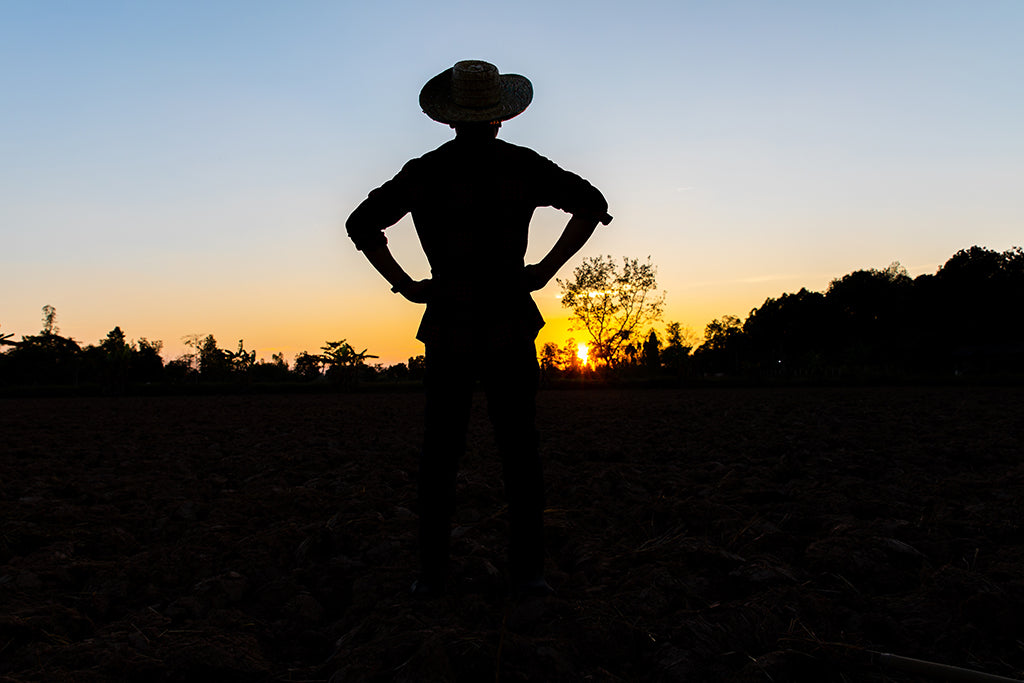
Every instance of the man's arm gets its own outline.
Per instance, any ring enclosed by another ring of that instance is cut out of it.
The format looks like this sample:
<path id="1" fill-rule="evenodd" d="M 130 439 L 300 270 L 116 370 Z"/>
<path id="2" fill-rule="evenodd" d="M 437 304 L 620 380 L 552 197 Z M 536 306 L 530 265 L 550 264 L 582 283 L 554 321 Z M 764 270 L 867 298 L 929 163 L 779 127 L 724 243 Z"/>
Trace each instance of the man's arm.
<path id="1" fill-rule="evenodd" d="M 415 303 L 427 303 L 429 298 L 431 283 L 431 279 L 419 280 L 413 280 L 395 259 L 386 244 L 363 248 L 363 253 L 372 265 L 392 286 L 392 291 L 401 294 L 409 300 Z"/>
<path id="2" fill-rule="evenodd" d="M 535 265 L 527 265 L 524 269 L 524 282 L 530 291 L 535 291 L 544 287 L 557 273 L 582 247 L 589 239 L 599 223 L 606 225 L 613 219 L 606 213 L 601 219 L 573 215 L 568 222 L 559 238 L 545 257 Z"/>
<path id="3" fill-rule="evenodd" d="M 349 236 L 371 264 L 390 283 L 393 292 L 399 293 L 414 303 L 427 303 L 431 287 L 431 280 L 413 280 L 393 257 L 383 230 L 396 223 L 409 212 L 410 178 L 416 159 L 405 165 L 400 173 L 380 187 L 370 192 L 367 198 L 355 209 L 346 222 L 346 228 Z"/>

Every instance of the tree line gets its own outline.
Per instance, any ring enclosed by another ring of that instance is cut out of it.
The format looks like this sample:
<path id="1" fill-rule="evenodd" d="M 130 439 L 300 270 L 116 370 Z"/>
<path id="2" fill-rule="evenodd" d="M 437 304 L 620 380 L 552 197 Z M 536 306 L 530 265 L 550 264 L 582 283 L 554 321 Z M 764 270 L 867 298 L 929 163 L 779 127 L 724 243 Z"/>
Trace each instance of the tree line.
<path id="1" fill-rule="evenodd" d="M 956 252 L 935 274 L 911 278 L 898 262 L 884 269 L 859 270 L 832 281 L 824 292 L 802 290 L 767 299 L 744 319 L 728 314 L 707 324 L 702 340 L 675 321 L 659 328 L 665 296 L 658 291 L 652 262 L 623 258 L 621 267 L 609 256 L 586 258 L 569 279 L 558 282 L 575 331 L 582 332 L 581 342 L 547 343 L 538 352 L 544 379 L 594 378 L 691 379 L 722 376 L 755 379 L 850 379 L 970 375 L 1021 375 L 1024 361 L 1024 251 L 1019 246 L 1000 252 L 976 246 Z M 15 341 L 12 334 L 0 334 L 0 385 L 86 385 L 116 392 L 138 385 L 325 383 L 347 389 L 361 383 L 400 383 L 421 381 L 426 363 L 422 354 L 392 366 L 369 362 L 378 357 L 343 340 L 325 342 L 317 353 L 301 352 L 290 365 L 280 353 L 259 361 L 240 339 L 235 350 L 221 348 L 212 334 L 184 336 L 185 354 L 166 362 L 161 358 L 162 342 L 142 338 L 130 342 L 118 326 L 95 344 L 83 345 L 59 334 L 54 307 L 44 306 L 42 331 Z"/>
<path id="2" fill-rule="evenodd" d="M 743 320 L 727 315 L 706 325 L 703 343 L 695 350 L 693 361 L 703 374 L 769 378 L 818 378 L 847 379 L 945 377 L 962 375 L 1017 376 L 1024 374 L 1024 283 L 1024 250 L 1017 246 L 1002 252 L 976 246 L 956 252 L 935 274 L 912 278 L 898 262 L 884 269 L 859 270 L 832 281 L 824 293 L 805 290 L 768 299 Z"/>
<path id="3" fill-rule="evenodd" d="M 12 334 L 0 334 L 0 345 L 7 347 L 0 355 L 0 386 L 96 386 L 113 393 L 144 385 L 231 385 L 309 383 L 319 382 L 346 388 L 365 381 L 416 381 L 421 378 L 425 364 L 423 356 L 411 357 L 408 362 L 388 366 L 368 365 L 367 361 L 377 357 L 366 350 L 358 351 L 345 340 L 325 342 L 318 353 L 300 352 L 290 365 L 281 353 L 273 354 L 270 360 L 256 360 L 256 352 L 244 348 L 244 340 L 240 340 L 235 350 L 221 348 L 212 334 L 193 334 L 183 337 L 186 353 L 166 363 L 161 355 L 164 343 L 143 338 L 130 342 L 120 327 L 116 327 L 97 343 L 83 346 L 73 339 L 60 335 L 54 307 L 43 306 L 43 326 L 40 332 L 14 341 Z"/>
<path id="4" fill-rule="evenodd" d="M 977 246 L 958 251 L 933 275 L 910 276 L 897 261 L 884 269 L 859 270 L 832 281 L 824 292 L 802 290 L 767 299 L 744 319 L 729 314 L 706 324 L 702 341 L 676 323 L 669 323 L 660 336 L 654 325 L 661 317 L 665 294 L 658 294 L 653 265 L 624 257 L 621 269 L 610 256 L 586 258 L 570 280 L 558 281 L 575 330 L 584 332 L 593 356 L 585 364 L 574 339 L 563 346 L 545 344 L 539 357 L 546 376 L 572 376 L 593 373 L 604 377 L 687 378 L 729 377 L 750 380 L 826 380 L 905 379 L 972 375 L 1005 376 L 1024 374 L 1024 270 L 1024 252 L 1019 246 L 1000 252 Z"/>

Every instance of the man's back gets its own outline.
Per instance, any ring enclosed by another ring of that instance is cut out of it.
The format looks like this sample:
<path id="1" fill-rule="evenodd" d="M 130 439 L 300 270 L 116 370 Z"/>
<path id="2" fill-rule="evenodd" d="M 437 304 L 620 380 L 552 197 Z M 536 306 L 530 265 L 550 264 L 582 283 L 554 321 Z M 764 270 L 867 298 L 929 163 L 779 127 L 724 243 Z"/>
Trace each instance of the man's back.
<path id="1" fill-rule="evenodd" d="M 406 164 L 397 176 L 372 192 L 349 219 L 348 230 L 356 242 L 372 240 L 398 217 L 410 211 L 423 249 L 431 267 L 433 290 L 421 334 L 434 327 L 502 324 L 533 333 L 544 323 L 522 280 L 530 221 L 536 207 L 551 206 L 572 213 L 600 215 L 607 209 L 603 195 L 589 183 L 529 149 L 490 137 L 483 139 L 461 136 Z"/>
<path id="2" fill-rule="evenodd" d="M 496 139 L 468 140 L 457 138 L 408 163 L 396 177 L 373 192 L 349 221 L 349 231 L 355 238 L 387 226 L 382 224 L 397 210 L 411 213 L 435 281 L 461 280 L 468 285 L 499 289 L 522 270 L 527 246 L 530 220 L 536 207 L 551 206 L 572 213 L 603 213 L 607 207 L 600 193 L 585 180 L 560 168 L 532 150 Z"/>
<path id="3" fill-rule="evenodd" d="M 407 164 L 397 176 L 369 194 L 346 222 L 350 238 L 398 294 L 427 307 L 417 338 L 425 343 L 426 371 L 425 435 L 418 476 L 420 574 L 411 591 L 424 599 L 444 593 L 448 569 L 451 519 L 454 509 L 458 463 L 464 450 L 475 379 L 482 379 L 499 452 L 508 504 L 509 538 L 508 571 L 512 589 L 517 596 L 544 596 L 553 591 L 544 578 L 543 516 L 544 488 L 534 415 L 539 370 L 534 340 L 543 321 L 530 293 L 542 288 L 588 240 L 598 224 L 611 221 L 603 195 L 586 181 L 525 148 L 495 140 L 501 122 L 519 115 L 533 99 L 530 80 L 516 74 L 500 74 L 489 62 L 464 61 L 430 79 L 419 95 L 424 114 L 456 129 L 456 139 Z M 383 231 L 410 212 L 432 270 L 432 278 L 414 280 L 391 254 Z M 530 218 L 538 206 L 554 206 L 572 214 L 560 237 L 538 264 L 524 265 Z"/>

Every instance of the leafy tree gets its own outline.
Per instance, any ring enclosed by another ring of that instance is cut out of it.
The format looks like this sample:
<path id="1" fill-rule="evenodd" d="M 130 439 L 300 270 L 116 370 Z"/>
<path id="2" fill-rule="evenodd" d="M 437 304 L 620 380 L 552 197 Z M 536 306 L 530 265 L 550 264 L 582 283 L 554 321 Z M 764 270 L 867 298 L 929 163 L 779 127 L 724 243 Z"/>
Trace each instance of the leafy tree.
<path id="1" fill-rule="evenodd" d="M 120 327 L 116 325 L 99 344 L 103 354 L 103 383 L 117 391 L 123 390 L 128 381 L 129 369 L 132 357 L 132 347 L 125 341 L 125 336 Z"/>
<path id="2" fill-rule="evenodd" d="M 656 331 L 652 329 L 649 333 L 647 338 L 644 342 L 642 352 L 642 358 L 644 366 L 652 371 L 656 371 L 660 369 L 661 365 L 661 356 L 660 352 L 662 344 L 657 335 Z"/>
<path id="3" fill-rule="evenodd" d="M 556 343 L 552 342 L 547 342 L 542 347 L 539 360 L 540 362 L 540 367 L 543 372 L 548 373 L 561 370 L 560 356 L 559 349 Z"/>
<path id="4" fill-rule="evenodd" d="M 542 371 L 548 376 L 556 376 L 567 373 L 572 374 L 578 373 L 582 367 L 582 361 L 579 356 L 579 345 L 574 338 L 569 338 L 564 345 L 560 346 L 553 342 L 546 343 L 542 348 L 539 360 Z"/>
<path id="5" fill-rule="evenodd" d="M 659 357 L 663 367 L 670 370 L 677 376 L 681 376 L 686 359 L 689 356 L 690 348 L 683 344 L 679 322 L 673 322 L 668 325 L 666 330 L 667 336 L 667 342 L 664 349 L 660 350 Z"/>
<path id="6" fill-rule="evenodd" d="M 657 295 L 656 270 L 648 258 L 645 263 L 624 256 L 621 269 L 610 255 L 586 258 L 574 271 L 572 280 L 557 280 L 562 290 L 562 305 L 570 309 L 570 318 L 573 322 L 572 329 L 586 331 L 590 337 L 592 355 L 608 365 L 614 365 L 625 357 L 626 348 L 632 344 L 635 331 L 660 319 L 664 303 L 664 294 Z"/>
<path id="7" fill-rule="evenodd" d="M 163 361 L 159 354 L 163 343 L 159 341 L 151 342 L 142 337 L 137 343 L 126 341 L 125 335 L 119 327 L 115 327 L 96 345 L 91 345 L 82 350 L 83 368 L 83 380 L 97 382 L 110 391 L 121 392 L 131 383 L 142 382 L 149 383 L 163 380 Z"/>
<path id="8" fill-rule="evenodd" d="M 701 346 L 701 349 L 712 351 L 724 349 L 728 347 L 730 340 L 742 333 L 742 323 L 738 317 L 731 315 L 727 315 L 720 319 L 715 319 L 708 323 L 705 329 L 704 342 Z"/>
<path id="9" fill-rule="evenodd" d="M 582 357 L 580 359 L 580 344 L 573 338 L 569 338 L 560 350 L 559 357 L 559 364 L 563 372 L 573 373 L 577 373 L 581 372 L 584 366 Z M 593 360 L 589 357 L 588 351 L 588 362 Z"/>
<path id="10" fill-rule="evenodd" d="M 56 325 L 56 311 L 54 306 L 48 304 L 43 306 L 43 328 L 41 332 L 42 335 L 55 335 L 59 333 L 59 329 Z"/>
<path id="11" fill-rule="evenodd" d="M 353 347 L 344 340 L 328 342 L 321 349 L 321 359 L 326 369 L 325 373 L 328 379 L 341 384 L 350 385 L 357 381 L 359 368 L 365 365 L 366 358 L 377 358 L 376 355 L 369 354 L 367 348 L 360 352 L 356 352 Z"/>
<path id="12" fill-rule="evenodd" d="M 248 380 L 250 371 L 255 364 L 255 351 L 246 351 L 244 348 L 244 340 L 239 340 L 238 349 L 234 352 L 227 351 L 223 352 L 228 367 L 231 373 L 236 376 Z"/>
<path id="13" fill-rule="evenodd" d="M 680 374 L 694 345 L 692 340 L 693 334 L 689 329 L 682 326 L 677 322 L 671 322 L 666 326 L 667 342 L 666 346 L 660 353 L 660 357 L 664 366 L 671 369 Z"/>
<path id="14" fill-rule="evenodd" d="M 195 372 L 188 359 L 182 356 L 168 361 L 164 367 L 164 378 L 173 383 L 180 383 L 195 376 Z"/>
<path id="15" fill-rule="evenodd" d="M 160 354 L 163 347 L 163 342 L 159 340 L 150 341 L 145 338 L 139 338 L 132 353 L 131 364 L 131 376 L 134 381 L 148 383 L 160 381 L 163 377 L 164 363 Z"/>
<path id="16" fill-rule="evenodd" d="M 198 379 L 199 367 L 199 350 L 202 345 L 204 338 L 203 334 L 192 333 L 181 338 L 182 343 L 186 346 L 187 351 L 176 360 L 181 362 L 175 364 L 175 374 L 183 367 L 187 368 L 186 374 L 195 374 L 196 379 Z"/>
<path id="17" fill-rule="evenodd" d="M 407 364 L 410 380 L 419 380 L 424 378 L 426 367 L 426 359 L 424 355 L 417 355 L 408 359 Z"/>
<path id="18" fill-rule="evenodd" d="M 1018 246 L 1001 253 L 976 246 L 955 253 L 934 276 L 934 296 L 941 302 L 941 309 L 933 312 L 933 321 L 936 317 L 945 325 L 950 326 L 965 338 L 977 337 L 979 331 L 983 330 L 991 343 L 1011 343 L 1024 337 L 1024 324 L 1015 312 L 1024 299 L 1024 251 Z"/>
<path id="19" fill-rule="evenodd" d="M 223 381 L 230 376 L 232 366 L 229 355 L 226 351 L 219 348 L 213 334 L 208 334 L 203 339 L 198 350 L 198 367 L 200 375 L 204 380 Z"/>
<path id="20" fill-rule="evenodd" d="M 314 380 L 320 378 L 323 361 L 321 356 L 313 354 L 303 351 L 296 355 L 294 362 L 293 371 L 299 378 L 307 380 Z"/>
<path id="21" fill-rule="evenodd" d="M 912 282 L 905 269 L 897 261 L 884 269 L 858 270 L 831 282 L 825 294 L 828 316 L 825 321 L 830 327 L 826 343 L 834 355 L 832 363 L 861 371 L 869 368 L 893 370 L 909 349 L 905 348 L 907 323 L 911 312 L 911 292 Z"/>
<path id="22" fill-rule="evenodd" d="M 1024 337 L 1024 321 L 1018 313 L 1024 305 L 1024 250 L 1017 246 L 1000 253 L 977 245 L 954 254 L 928 282 L 915 283 L 915 290 L 928 289 L 928 296 L 917 297 L 917 308 L 924 318 L 919 326 L 923 331 L 922 345 L 931 349 L 932 355 L 949 370 L 990 373 L 1003 371 L 1011 367 L 1022 367 L 1021 341 Z"/>
<path id="23" fill-rule="evenodd" d="M 16 343 L 6 342 L 13 347 L 5 354 L 5 363 L 8 367 L 6 380 L 18 383 L 61 384 L 77 384 L 81 367 L 81 347 L 72 339 L 60 336 L 56 324 L 56 312 L 53 306 L 48 305 L 43 307 L 43 328 L 39 335 L 23 336 L 21 341 Z"/>
<path id="24" fill-rule="evenodd" d="M 268 362 L 262 359 L 253 365 L 250 373 L 253 381 L 262 382 L 284 382 L 288 380 L 290 376 L 288 364 L 284 357 L 283 353 L 278 353 L 272 354 L 272 360 Z"/>
<path id="25" fill-rule="evenodd" d="M 131 347 L 127 342 L 124 333 L 119 326 L 115 326 L 100 343 L 101 348 L 109 354 L 118 357 L 127 356 Z"/>
<path id="26" fill-rule="evenodd" d="M 400 382 L 409 379 L 409 370 L 406 363 L 398 363 L 378 369 L 377 376 L 386 381 L 393 382 Z"/>
<path id="27" fill-rule="evenodd" d="M 778 298 L 767 298 L 762 306 L 752 311 L 743 325 L 743 331 L 747 336 L 756 363 L 763 369 L 776 373 L 803 372 L 819 367 L 823 361 L 825 350 L 834 345 L 833 324 L 834 316 L 823 294 L 802 289 L 796 294 L 784 294 Z"/>
<path id="28" fill-rule="evenodd" d="M 700 359 L 702 368 L 706 371 L 718 373 L 722 372 L 737 371 L 740 367 L 745 337 L 743 332 L 741 319 L 732 315 L 727 315 L 719 319 L 714 319 L 705 327 L 704 341 L 694 354 Z"/>

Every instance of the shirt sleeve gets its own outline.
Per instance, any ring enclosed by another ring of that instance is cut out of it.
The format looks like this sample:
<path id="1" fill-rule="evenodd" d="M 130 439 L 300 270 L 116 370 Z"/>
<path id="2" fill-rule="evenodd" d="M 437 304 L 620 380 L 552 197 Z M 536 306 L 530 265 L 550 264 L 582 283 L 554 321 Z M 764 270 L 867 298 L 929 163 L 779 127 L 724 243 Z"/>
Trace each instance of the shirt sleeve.
<path id="1" fill-rule="evenodd" d="M 564 170 L 551 161 L 537 154 L 534 161 L 536 169 L 532 175 L 539 180 L 538 187 L 539 198 L 538 205 L 553 207 L 579 217 L 592 219 L 605 225 L 612 220 L 608 212 L 608 204 L 602 193 L 588 181 L 574 173 Z"/>
<path id="2" fill-rule="evenodd" d="M 387 239 L 384 233 L 385 229 L 396 223 L 410 211 L 414 201 L 413 191 L 416 166 L 415 161 L 408 162 L 395 177 L 370 192 L 367 197 L 352 213 L 346 222 L 346 231 L 358 250 L 363 250 L 387 245 Z"/>

